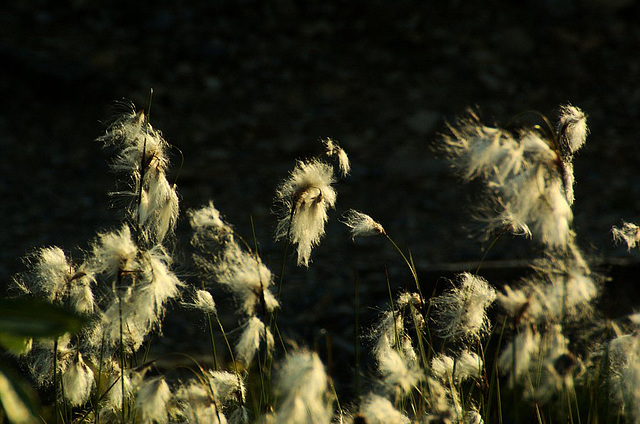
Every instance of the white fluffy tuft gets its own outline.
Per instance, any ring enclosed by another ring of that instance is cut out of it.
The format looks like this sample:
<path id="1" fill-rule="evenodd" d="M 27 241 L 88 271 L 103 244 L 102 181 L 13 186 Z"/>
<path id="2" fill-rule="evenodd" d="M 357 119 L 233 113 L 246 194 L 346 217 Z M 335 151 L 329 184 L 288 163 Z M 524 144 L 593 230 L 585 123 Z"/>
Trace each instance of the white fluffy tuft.
<path id="1" fill-rule="evenodd" d="M 276 239 L 287 239 L 297 246 L 298 256 L 298 265 L 308 266 L 312 248 L 318 244 L 325 231 L 325 224 L 328 219 L 327 210 L 335 206 L 337 194 L 331 185 L 334 181 L 333 168 L 325 163 L 317 160 L 306 162 L 299 161 L 288 178 L 281 184 L 276 193 L 275 201 L 279 208 L 276 232 Z"/>
<path id="2" fill-rule="evenodd" d="M 437 334 L 444 339 L 478 339 L 488 332 L 490 328 L 490 323 L 486 314 L 486 309 L 492 304 L 496 297 L 496 291 L 484 278 L 468 273 L 458 275 L 458 284 L 448 291 L 441 295 L 431 299 Z"/>
<path id="3" fill-rule="evenodd" d="M 377 222 L 367 214 L 351 209 L 343 214 L 343 223 L 350 228 L 352 239 L 359 237 L 375 236 L 376 235 L 385 234 L 385 231 L 381 224 Z"/>
<path id="4" fill-rule="evenodd" d="M 299 351 L 289 355 L 286 359 L 278 373 L 275 388 L 276 395 L 278 399 L 278 405 L 272 418 L 274 423 L 305 424 L 309 423 L 330 424 L 333 413 L 331 405 L 327 400 L 327 392 L 329 385 L 328 379 L 321 361 L 316 353 L 305 351 Z"/>

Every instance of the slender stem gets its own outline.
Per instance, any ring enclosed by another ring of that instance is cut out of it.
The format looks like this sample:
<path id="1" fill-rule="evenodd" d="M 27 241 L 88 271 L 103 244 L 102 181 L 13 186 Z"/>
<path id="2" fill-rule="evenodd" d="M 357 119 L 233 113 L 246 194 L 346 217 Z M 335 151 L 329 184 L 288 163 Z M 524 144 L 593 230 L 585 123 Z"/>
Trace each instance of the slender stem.
<path id="1" fill-rule="evenodd" d="M 498 413 L 498 420 L 499 424 L 503 423 L 502 409 L 502 405 L 501 394 L 499 378 L 495 378 L 496 386 L 497 403 Z M 498 374 L 498 365 L 497 361 L 494 361 L 494 372 L 497 377 Z"/>
<path id="2" fill-rule="evenodd" d="M 118 300 L 120 335 L 120 362 L 121 374 L 120 378 L 121 384 L 121 415 L 122 423 L 125 423 L 125 380 L 124 376 L 125 368 L 124 352 L 123 333 L 123 327 L 122 304 L 122 296 L 118 294 Z"/>
<path id="3" fill-rule="evenodd" d="M 566 384 L 563 391 L 563 398 L 566 398 L 566 400 L 568 411 L 568 420 L 571 424 L 575 424 L 574 423 L 572 408 L 570 394 L 567 389 Z"/>
<path id="4" fill-rule="evenodd" d="M 384 234 L 386 238 L 393 246 L 396 250 L 401 256 L 404 261 L 409 268 L 416 285 L 417 290 L 424 304 L 424 297 L 423 297 L 415 267 L 412 262 L 408 259 L 404 253 L 392 238 L 385 232 Z"/>
<path id="5" fill-rule="evenodd" d="M 138 192 L 136 198 L 136 215 L 135 219 L 136 227 L 136 244 L 140 246 L 142 238 L 141 211 L 142 200 L 143 192 L 144 180 L 146 172 L 146 143 L 147 141 L 146 136 L 148 133 L 148 123 L 147 128 L 143 142 L 142 152 L 140 162 L 140 173 L 138 187 Z"/>
<path id="6" fill-rule="evenodd" d="M 101 401 L 118 382 L 120 379 L 120 377 L 117 377 L 106 390 L 103 394 L 98 397 L 96 404 L 97 404 Z M 87 410 L 87 412 L 78 420 L 76 421 L 82 423 L 87 416 L 88 416 L 91 411 L 92 410 Z M 98 418 L 97 417 L 93 419 L 95 419 L 97 422 Z M 96 412 L 97 414 L 97 410 L 96 408 Z"/>
<path id="7" fill-rule="evenodd" d="M 478 264 L 477 268 L 476 269 L 475 274 L 477 274 L 481 268 L 488 254 L 493 248 L 500 238 L 507 232 L 507 228 L 506 227 L 502 229 L 502 230 L 491 242 L 490 244 L 487 248 Z"/>
<path id="8" fill-rule="evenodd" d="M 236 361 L 229 341 L 225 332 L 222 324 L 218 316 L 216 314 L 216 321 L 220 329 L 224 339 L 232 361 L 233 365 L 234 371 L 239 382 L 243 381 Z M 240 401 L 242 407 L 244 407 L 244 399 L 241 398 Z M 218 417 L 219 421 L 221 419 Z"/>
<path id="9" fill-rule="evenodd" d="M 265 296 L 265 285 L 262 279 L 262 273 L 260 272 L 261 262 L 258 252 L 258 245 L 253 216 L 250 214 L 250 219 L 254 244 L 253 252 L 256 263 L 257 273 L 259 277 L 260 287 L 259 298 L 262 311 L 262 316 L 265 321 L 268 313 Z M 261 396 L 264 401 L 265 407 L 270 404 L 270 393 L 267 391 L 271 384 L 266 384 L 263 366 L 260 360 L 260 356 L 258 353 L 258 360 L 257 360 L 259 368 L 261 389 Z M 268 334 L 269 328 L 265 324 L 264 329 L 264 346 L 263 348 L 265 369 L 269 357 Z M 272 312 L 270 319 L 274 317 Z M 269 374 L 269 380 L 270 378 L 270 372 Z"/>
<path id="10" fill-rule="evenodd" d="M 212 349 L 213 358 L 214 370 L 218 370 L 217 354 L 215 342 L 214 337 L 213 326 L 211 318 L 211 315 L 208 313 L 206 314 L 207 318 Z"/>
<path id="11" fill-rule="evenodd" d="M 335 398 L 338 413 L 341 418 L 344 415 L 338 395 L 332 380 L 330 379 L 332 378 L 328 378 L 329 382 L 329 386 L 333 395 L 334 400 Z"/>
<path id="12" fill-rule="evenodd" d="M 491 374 L 489 378 L 489 387 L 487 397 L 485 417 L 489 418 L 490 416 L 492 404 L 491 401 L 493 396 L 493 392 L 494 386 L 497 390 L 497 398 L 498 408 L 501 408 L 501 403 L 499 387 L 499 379 L 498 360 L 502 346 L 502 342 L 507 323 L 507 318 L 506 315 L 502 323 L 501 329 L 495 350 L 493 361 L 494 366 L 492 367 Z M 487 342 L 487 346 L 486 351 L 488 347 L 488 343 Z M 495 385 L 493 384 L 495 379 Z M 499 412 L 501 415 L 501 410 Z M 484 363 L 486 364 L 486 360 Z"/>
<path id="13" fill-rule="evenodd" d="M 516 373 L 517 359 L 516 361 L 517 349 L 516 343 L 517 337 L 517 332 L 515 320 L 512 324 L 512 329 L 514 336 L 511 344 L 512 346 L 512 365 L 511 363 L 512 368 L 511 372 L 512 380 L 513 403 L 514 409 L 514 416 L 517 417 L 518 407 L 518 402 L 516 384 Z"/>
<path id="14" fill-rule="evenodd" d="M 102 377 L 102 369 L 104 353 L 105 338 L 103 333 L 101 342 L 101 346 L 99 355 L 98 374 L 96 380 L 96 392 L 95 390 L 96 396 L 95 405 L 94 420 L 94 424 L 98 424 L 99 420 L 99 402 L 101 398 L 100 393 L 100 384 Z"/>
<path id="15" fill-rule="evenodd" d="M 58 338 L 55 338 L 54 342 L 53 351 L 53 374 L 54 394 L 55 400 L 54 404 L 55 422 L 57 424 L 58 422 L 59 409 L 58 400 L 58 384 L 57 361 Z"/>
<path id="16" fill-rule="evenodd" d="M 136 201 L 136 241 L 139 247 L 141 242 L 142 234 L 142 228 L 140 220 L 140 210 L 142 202 L 143 188 L 147 165 L 146 158 L 146 149 L 147 137 L 149 133 L 150 121 L 150 116 L 153 93 L 153 88 L 151 88 L 148 96 L 146 113 L 144 117 L 145 135 L 143 141 L 142 151 L 140 161 L 140 171 L 138 191 Z"/>
<path id="17" fill-rule="evenodd" d="M 390 302 L 390 307 L 392 315 L 393 320 L 394 334 L 394 340 L 397 350 L 401 349 L 400 348 L 400 342 L 398 330 L 397 325 L 396 310 L 394 304 L 393 297 L 390 285 L 390 281 L 388 273 L 385 267 L 385 272 L 388 291 Z"/>
<path id="18" fill-rule="evenodd" d="M 571 385 L 568 389 L 573 398 L 576 410 L 576 415 L 578 423 L 579 424 L 581 424 L 580 408 L 579 406 L 577 394 L 575 388 L 575 386 Z"/>
<path id="19" fill-rule="evenodd" d="M 285 238 L 285 244 L 283 250 L 283 256 L 280 273 L 278 284 L 278 288 L 277 297 L 280 301 L 282 288 L 286 263 L 286 258 L 288 253 L 288 249 L 290 244 L 290 238 L 292 226 L 292 220 L 296 209 L 292 207 L 290 215 L 289 220 L 287 231 Z"/>
<path id="20" fill-rule="evenodd" d="M 239 375 L 239 371 L 237 365 L 230 343 L 227 337 L 221 322 L 220 321 L 218 316 L 216 316 L 216 320 L 219 327 L 220 328 L 231 358 L 236 374 Z"/>
<path id="21" fill-rule="evenodd" d="M 358 407 L 360 407 L 361 397 L 360 375 L 361 355 L 361 349 L 359 341 L 360 328 L 359 315 L 359 279 L 357 275 L 355 277 L 355 309 L 354 338 L 355 360 L 356 361 L 355 368 L 355 383 L 356 399 Z"/>

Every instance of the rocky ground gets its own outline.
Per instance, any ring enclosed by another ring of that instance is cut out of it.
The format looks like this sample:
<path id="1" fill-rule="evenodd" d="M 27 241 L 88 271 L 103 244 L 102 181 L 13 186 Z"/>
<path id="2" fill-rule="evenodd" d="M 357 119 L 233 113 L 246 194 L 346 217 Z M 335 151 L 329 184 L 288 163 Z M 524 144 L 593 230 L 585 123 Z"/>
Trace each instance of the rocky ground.
<path id="1" fill-rule="evenodd" d="M 447 123 L 474 105 L 488 122 L 504 122 L 523 111 L 536 110 L 553 119 L 559 105 L 571 102 L 588 112 L 591 135 L 576 159 L 575 229 L 585 250 L 599 260 L 639 257 L 611 244 L 610 228 L 623 220 L 640 221 L 639 146 L 640 6 L 632 2 L 619 7 L 609 2 L 533 1 L 518 6 L 506 1 L 469 2 L 299 1 L 294 0 L 193 2 L 186 6 L 164 1 L 152 8 L 128 2 L 43 1 L 14 3 L 0 11 L 0 184 L 2 227 L 0 234 L 0 280 L 5 282 L 22 267 L 19 259 L 36 246 L 56 244 L 79 256 L 97 230 L 113 228 L 122 216 L 107 195 L 115 180 L 108 170 L 109 153 L 93 140 L 103 133 L 115 99 L 129 98 L 141 106 L 153 87 L 152 122 L 175 147 L 173 175 L 181 195 L 183 212 L 212 200 L 240 232 L 251 238 L 251 217 L 265 262 L 279 273 L 283 246 L 272 241 L 274 219 L 270 212 L 275 187 L 300 158 L 320 153 L 322 138 L 333 137 L 351 154 L 353 174 L 338 184 L 339 198 L 324 241 L 314 252 L 310 270 L 298 270 L 290 260 L 286 272 L 281 326 L 291 339 L 318 346 L 329 339 L 336 350 L 353 353 L 354 283 L 358 279 L 365 324 L 387 300 L 386 270 L 393 288 L 411 287 L 411 277 L 390 245 L 382 240 L 351 241 L 337 217 L 350 207 L 364 211 L 378 219 L 401 246 L 410 251 L 429 284 L 480 259 L 487 244 L 468 237 L 473 190 L 460 183 L 431 148 Z M 499 268 L 502 260 L 523 264 L 541 253 L 527 241 L 502 238 L 487 256 Z M 167 349 L 205 349 L 189 343 L 204 334 L 197 316 L 167 325 Z M 176 244 L 185 280 L 195 281 L 189 258 L 189 228 L 183 213 Z"/>

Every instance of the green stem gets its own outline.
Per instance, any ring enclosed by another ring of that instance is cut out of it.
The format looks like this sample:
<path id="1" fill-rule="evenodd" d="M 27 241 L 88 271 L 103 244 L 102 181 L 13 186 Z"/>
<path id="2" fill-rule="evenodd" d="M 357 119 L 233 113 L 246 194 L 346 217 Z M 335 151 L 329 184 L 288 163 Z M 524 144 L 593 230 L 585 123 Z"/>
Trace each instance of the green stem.
<path id="1" fill-rule="evenodd" d="M 58 400 L 58 384 L 57 361 L 58 338 L 54 339 L 53 354 L 53 374 L 54 396 L 55 400 L 54 404 L 55 422 L 57 424 L 58 422 L 59 409 Z"/>
<path id="2" fill-rule="evenodd" d="M 360 323 L 359 322 L 359 279 L 356 274 L 355 283 L 355 319 L 354 338 L 355 360 L 356 361 L 355 368 L 355 383 L 356 399 L 358 407 L 360 407 L 361 397 L 360 376 L 361 352 L 359 340 Z"/>
<path id="3" fill-rule="evenodd" d="M 219 327 L 220 328 L 228 350 L 233 364 L 234 364 L 234 369 L 237 375 L 239 375 L 239 371 L 237 365 L 230 343 L 227 337 L 221 322 L 220 323 L 219 317 L 216 316 L 216 320 Z"/>
<path id="4" fill-rule="evenodd" d="M 125 411 L 125 383 L 124 379 L 125 365 L 124 353 L 123 332 L 122 300 L 122 296 L 118 295 L 119 314 L 120 338 L 120 358 L 121 378 L 120 376 L 121 384 L 121 415 L 122 423 L 125 424 L 126 423 L 125 418 L 126 418 Z"/>
<path id="5" fill-rule="evenodd" d="M 287 256 L 290 243 L 290 238 L 292 225 L 292 221 L 295 211 L 293 207 L 289 218 L 289 222 L 287 230 L 287 233 L 285 237 L 285 244 L 283 250 L 283 256 L 280 273 L 278 284 L 278 288 L 277 297 L 279 301 L 281 297 L 282 286 L 283 282 Z"/>
<path id="6" fill-rule="evenodd" d="M 100 393 L 100 384 L 102 377 L 102 367 L 103 363 L 104 351 L 105 338 L 103 333 L 101 342 L 101 346 L 99 355 L 98 374 L 96 379 L 96 392 L 95 390 L 96 395 L 94 415 L 94 424 L 98 424 L 99 420 L 99 402 L 101 398 Z"/>
<path id="7" fill-rule="evenodd" d="M 218 371 L 217 353 L 214 336 L 213 326 L 211 318 L 211 316 L 208 312 L 206 315 L 207 317 L 210 336 L 212 350 L 213 358 L 214 369 Z"/>
<path id="8" fill-rule="evenodd" d="M 392 245 L 401 256 L 404 261 L 408 267 L 411 273 L 416 285 L 417 290 L 424 305 L 424 298 L 421 290 L 417 273 L 413 264 L 406 256 L 402 250 L 390 236 L 385 232 L 384 234 L 386 238 Z"/>
<path id="9" fill-rule="evenodd" d="M 478 274 L 488 254 L 499 240 L 508 230 L 505 226 L 502 230 L 491 242 L 484 253 L 476 268 L 475 274 Z"/>

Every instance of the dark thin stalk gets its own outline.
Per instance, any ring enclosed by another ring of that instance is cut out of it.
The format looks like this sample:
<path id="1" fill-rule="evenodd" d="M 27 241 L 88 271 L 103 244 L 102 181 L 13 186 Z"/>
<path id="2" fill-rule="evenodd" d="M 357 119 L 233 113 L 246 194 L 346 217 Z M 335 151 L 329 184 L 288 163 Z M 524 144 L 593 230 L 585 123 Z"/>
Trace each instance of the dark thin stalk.
<path id="1" fill-rule="evenodd" d="M 58 423 L 59 408 L 58 401 L 58 384 L 57 361 L 58 339 L 59 338 L 55 338 L 54 342 L 53 351 L 53 374 L 54 396 L 55 399 L 54 404 L 55 423 Z"/>
<path id="2" fill-rule="evenodd" d="M 258 245 L 253 216 L 250 215 L 250 219 L 253 239 L 254 241 L 254 246 L 253 253 L 255 258 L 257 270 L 260 282 L 260 289 L 259 298 L 262 311 L 262 316 L 266 322 L 267 312 L 267 307 L 264 293 L 265 291 L 264 283 L 260 271 L 261 262 L 258 253 Z M 266 384 L 265 381 L 264 369 L 260 360 L 260 356 L 258 353 L 258 363 L 260 375 L 261 393 L 261 397 L 263 398 L 265 407 L 270 406 L 270 391 L 269 393 L 270 384 Z M 268 328 L 265 324 L 264 329 L 264 343 L 263 348 L 265 369 L 269 357 L 268 336 Z M 269 371 L 268 379 L 270 380 L 270 373 Z"/>
<path id="3" fill-rule="evenodd" d="M 361 385 L 360 376 L 361 354 L 361 347 L 359 341 L 360 327 L 359 316 L 360 312 L 359 305 L 360 302 L 359 297 L 359 279 L 356 274 L 355 279 L 355 314 L 354 333 L 355 365 L 355 390 L 357 406 L 360 407 L 361 399 Z"/>
<path id="4" fill-rule="evenodd" d="M 216 320 L 218 325 L 220 328 L 231 358 L 232 363 L 234 364 L 234 368 L 236 375 L 240 375 L 234 355 L 229 341 L 227 337 L 223 327 L 222 324 L 217 316 L 216 315 Z"/>
<path id="5" fill-rule="evenodd" d="M 124 354 L 123 331 L 122 303 L 122 296 L 118 295 L 119 315 L 120 337 L 120 362 L 121 374 L 120 378 L 121 384 L 121 415 L 122 423 L 125 424 L 125 384 L 124 379 L 125 365 Z"/>
<path id="6" fill-rule="evenodd" d="M 142 196 L 147 164 L 146 161 L 146 144 L 147 140 L 146 136 L 149 134 L 150 116 L 153 93 L 153 88 L 151 88 L 148 95 L 146 112 L 144 118 L 145 134 L 140 162 L 140 173 L 138 191 L 136 199 L 136 217 L 135 221 L 136 225 L 136 244 L 140 246 L 142 235 L 142 230 L 140 222 L 140 209 L 142 201 Z"/>
<path id="7" fill-rule="evenodd" d="M 496 360 L 494 363 L 494 372 L 496 376 L 495 382 L 496 382 L 497 407 L 498 409 L 498 420 L 499 424 L 503 424 L 502 407 L 501 393 L 500 386 L 499 378 L 497 378 L 498 373 L 497 369 L 498 365 Z"/>
<path id="8" fill-rule="evenodd" d="M 95 390 L 96 395 L 94 417 L 94 424 L 99 424 L 99 402 L 101 398 L 100 393 L 100 383 L 102 375 L 102 369 L 104 354 L 104 350 L 105 338 L 103 334 L 101 342 L 101 346 L 99 355 L 98 376 L 96 380 L 96 392 Z"/>
<path id="9" fill-rule="evenodd" d="M 214 337 L 213 327 L 211 317 L 212 316 L 208 313 L 206 314 L 207 318 L 212 349 L 214 370 L 218 370 L 219 369 L 217 359 L 217 354 L 215 342 Z"/>
<path id="10" fill-rule="evenodd" d="M 121 378 L 117 377 L 111 384 L 103 394 L 97 399 L 96 404 L 98 404 L 109 392 L 118 382 Z M 92 410 L 88 410 L 78 421 L 78 422 L 82 423 L 87 416 L 88 416 L 91 411 Z"/>
<path id="11" fill-rule="evenodd" d="M 477 275 L 481 268 L 488 254 L 499 240 L 508 230 L 507 227 L 503 228 L 501 232 L 493 239 L 483 255 L 476 268 L 475 273 Z"/>
<path id="12" fill-rule="evenodd" d="M 292 226 L 292 220 L 295 213 L 295 209 L 293 206 L 289 218 L 289 225 L 288 223 L 287 233 L 285 237 L 285 244 L 283 250 L 283 257 L 278 284 L 278 288 L 277 297 L 280 301 L 282 286 L 283 282 L 287 256 L 290 243 L 290 239 Z"/>
<path id="13" fill-rule="evenodd" d="M 417 292 L 419 293 L 421 300 L 424 305 L 424 297 L 422 294 L 421 288 L 419 282 L 418 276 L 416 272 L 415 267 L 412 262 L 406 256 L 402 250 L 390 236 L 385 232 L 384 234 L 386 238 L 392 245 L 401 256 L 404 261 L 409 268 L 413 278 L 416 285 Z"/>

